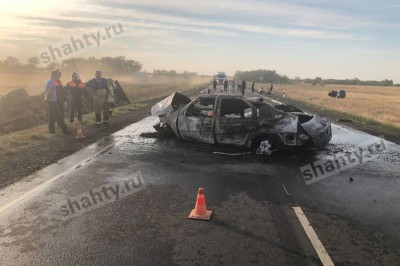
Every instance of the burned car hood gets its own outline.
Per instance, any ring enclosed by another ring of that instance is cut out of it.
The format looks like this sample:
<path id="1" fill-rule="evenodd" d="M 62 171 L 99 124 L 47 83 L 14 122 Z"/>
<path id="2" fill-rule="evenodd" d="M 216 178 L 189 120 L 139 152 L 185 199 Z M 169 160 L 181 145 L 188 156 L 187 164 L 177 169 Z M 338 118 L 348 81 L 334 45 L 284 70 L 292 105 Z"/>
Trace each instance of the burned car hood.
<path id="1" fill-rule="evenodd" d="M 314 114 L 311 120 L 301 124 L 301 126 L 312 138 L 312 140 L 314 144 L 317 149 L 321 149 L 328 145 L 328 144 L 332 137 L 331 125 L 331 121 L 329 119 L 320 117 L 316 114 Z"/>
<path id="2" fill-rule="evenodd" d="M 151 109 L 151 114 L 154 116 L 164 117 L 166 114 L 180 109 L 190 102 L 190 98 L 181 93 L 177 92 L 175 92 L 163 100 L 154 105 Z"/>

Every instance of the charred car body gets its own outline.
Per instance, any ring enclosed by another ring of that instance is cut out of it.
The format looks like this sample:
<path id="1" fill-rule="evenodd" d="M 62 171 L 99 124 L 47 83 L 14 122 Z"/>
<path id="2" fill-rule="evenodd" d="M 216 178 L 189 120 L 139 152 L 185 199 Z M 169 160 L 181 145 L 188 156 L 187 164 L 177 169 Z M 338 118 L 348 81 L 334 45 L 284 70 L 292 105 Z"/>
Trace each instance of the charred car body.
<path id="1" fill-rule="evenodd" d="M 333 90 L 329 92 L 328 95 L 328 96 L 332 97 L 341 98 L 345 98 L 346 96 L 346 91 L 344 90 Z"/>
<path id="2" fill-rule="evenodd" d="M 329 143 L 332 134 L 330 121 L 317 115 L 309 115 L 290 105 L 279 105 L 275 106 L 261 97 L 247 98 L 230 95 L 201 95 L 192 100 L 182 94 L 177 92 L 152 107 L 151 114 L 159 116 L 161 122 L 154 126 L 160 134 L 172 133 L 182 140 L 198 141 L 213 144 L 225 144 L 258 148 L 261 142 L 268 141 L 273 148 L 290 147 L 297 147 L 322 149 Z"/>

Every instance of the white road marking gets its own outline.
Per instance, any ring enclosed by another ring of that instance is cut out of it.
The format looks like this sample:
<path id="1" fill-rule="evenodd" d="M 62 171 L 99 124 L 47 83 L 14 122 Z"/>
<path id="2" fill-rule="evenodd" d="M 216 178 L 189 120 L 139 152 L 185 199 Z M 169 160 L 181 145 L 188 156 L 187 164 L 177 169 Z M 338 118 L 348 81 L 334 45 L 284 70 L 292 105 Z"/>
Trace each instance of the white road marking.
<path id="1" fill-rule="evenodd" d="M 288 195 L 286 196 L 290 196 L 290 195 L 285 186 L 282 182 L 281 184 L 282 186 L 285 191 L 285 193 Z"/>
<path id="2" fill-rule="evenodd" d="M 53 182 L 62 177 L 69 172 L 75 169 L 79 168 L 84 165 L 89 161 L 107 150 L 114 146 L 116 144 L 110 144 L 103 149 L 95 153 L 89 157 L 74 165 L 63 172 L 53 177 L 41 184 L 30 190 L 13 200 L 0 207 L 0 214 L 12 207 L 20 203 L 29 197 L 43 189 L 49 185 Z"/>
<path id="3" fill-rule="evenodd" d="M 334 265 L 334 264 L 329 255 L 322 244 L 314 230 L 310 224 L 307 218 L 300 207 L 292 207 L 295 212 L 302 226 L 311 242 L 319 257 L 323 265 L 326 266 Z"/>

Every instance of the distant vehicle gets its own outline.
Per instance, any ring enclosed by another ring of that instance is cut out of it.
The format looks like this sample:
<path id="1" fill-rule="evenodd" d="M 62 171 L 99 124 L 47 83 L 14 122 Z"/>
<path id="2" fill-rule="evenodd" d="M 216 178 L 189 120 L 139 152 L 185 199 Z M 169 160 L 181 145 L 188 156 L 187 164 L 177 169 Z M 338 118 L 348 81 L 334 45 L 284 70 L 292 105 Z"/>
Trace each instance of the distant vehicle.
<path id="1" fill-rule="evenodd" d="M 219 84 L 223 84 L 224 80 L 227 78 L 225 72 L 218 72 L 217 76 L 217 80 Z"/>
<path id="2" fill-rule="evenodd" d="M 327 146 L 332 136 L 331 121 L 316 115 L 310 115 L 290 105 L 281 105 L 275 106 L 265 101 L 260 97 L 247 99 L 240 96 L 228 95 L 200 95 L 192 101 L 184 95 L 177 92 L 153 106 L 151 111 L 152 115 L 158 115 L 161 122 L 153 127 L 162 135 L 175 134 L 179 139 L 197 141 L 212 144 L 227 144 L 248 147 L 252 149 L 258 149 L 262 143 L 268 147 L 277 148 L 288 146 L 294 147 L 322 149 Z"/>
<path id="3" fill-rule="evenodd" d="M 339 98 L 344 98 L 346 97 L 346 93 L 345 90 L 333 90 L 327 94 L 329 95 L 327 96 Z"/>

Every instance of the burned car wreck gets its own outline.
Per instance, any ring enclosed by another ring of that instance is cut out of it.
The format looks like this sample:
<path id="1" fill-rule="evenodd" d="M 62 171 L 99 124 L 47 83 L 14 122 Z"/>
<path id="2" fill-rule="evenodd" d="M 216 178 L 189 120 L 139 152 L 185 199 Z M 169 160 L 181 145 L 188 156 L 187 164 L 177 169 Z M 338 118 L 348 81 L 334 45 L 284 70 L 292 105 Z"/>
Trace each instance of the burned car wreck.
<path id="1" fill-rule="evenodd" d="M 192 100 L 183 94 L 176 92 L 153 106 L 151 110 L 152 115 L 159 116 L 160 122 L 153 127 L 161 134 L 173 134 L 181 140 L 197 141 L 212 144 L 225 144 L 249 147 L 253 149 L 259 149 L 261 144 L 272 149 L 277 149 L 287 147 L 293 147 L 322 149 L 328 144 L 332 136 L 330 120 L 316 115 L 310 115 L 290 105 L 274 105 L 262 97 L 244 98 L 240 96 L 228 95 L 201 95 Z"/>

